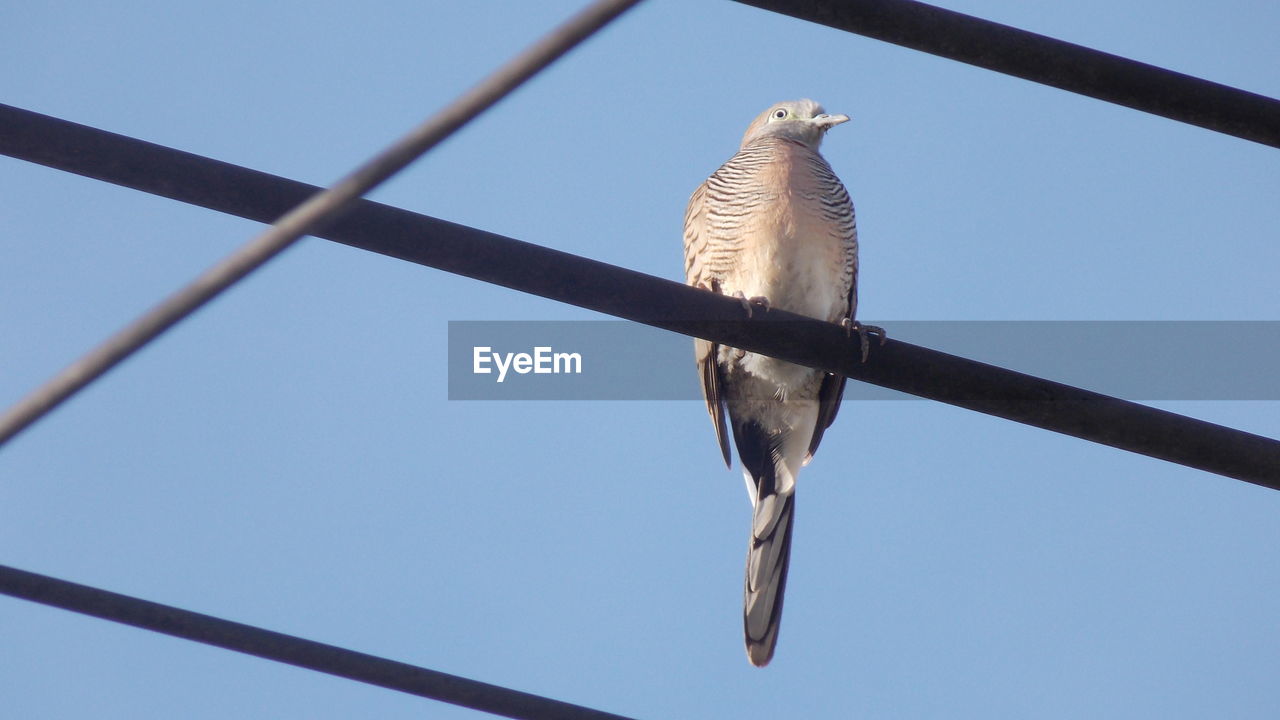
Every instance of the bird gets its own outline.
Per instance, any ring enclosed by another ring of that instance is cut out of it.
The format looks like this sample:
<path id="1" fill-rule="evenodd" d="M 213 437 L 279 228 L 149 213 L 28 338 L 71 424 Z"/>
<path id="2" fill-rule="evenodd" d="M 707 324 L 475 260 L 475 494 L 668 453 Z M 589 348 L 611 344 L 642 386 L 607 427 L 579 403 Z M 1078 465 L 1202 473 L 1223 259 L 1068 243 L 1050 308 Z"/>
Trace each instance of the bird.
<path id="1" fill-rule="evenodd" d="M 841 325 L 860 334 L 865 362 L 868 330 L 883 337 L 883 329 L 856 324 L 858 244 L 854 210 L 848 192 L 818 149 L 828 130 L 849 120 L 848 115 L 828 114 L 819 103 L 804 99 L 778 103 L 758 115 L 747 128 L 737 152 L 693 192 L 685 213 L 683 234 L 686 282 L 692 286 L 737 298 L 751 315 L 761 310 L 780 309 Z M 845 388 L 845 377 L 695 338 L 695 354 L 704 398 L 726 466 L 732 467 L 727 434 L 731 430 L 753 510 L 744 584 L 744 635 L 748 660 L 759 668 L 771 662 L 777 644 L 793 534 L 796 475 L 810 460 L 836 415 Z"/>

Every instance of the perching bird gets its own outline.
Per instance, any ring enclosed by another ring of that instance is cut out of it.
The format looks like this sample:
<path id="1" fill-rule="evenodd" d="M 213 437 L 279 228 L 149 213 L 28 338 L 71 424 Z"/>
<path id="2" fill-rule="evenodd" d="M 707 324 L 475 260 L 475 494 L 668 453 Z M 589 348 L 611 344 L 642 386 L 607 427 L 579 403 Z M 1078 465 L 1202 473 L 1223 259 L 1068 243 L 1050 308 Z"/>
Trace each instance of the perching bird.
<path id="1" fill-rule="evenodd" d="M 747 129 L 738 152 L 693 192 L 686 212 L 684 231 L 685 270 L 688 284 L 739 298 L 747 308 L 782 309 L 865 332 L 853 322 L 856 308 L 857 244 L 854 211 L 848 193 L 817 149 L 828 130 L 850 118 L 826 113 L 820 105 L 808 99 L 776 104 L 756 118 Z M 694 345 L 706 402 L 726 464 L 731 464 L 724 419 L 725 407 L 754 510 L 745 576 L 744 623 L 746 650 L 750 663 L 762 667 L 771 660 L 777 640 L 790 554 L 797 473 L 811 458 L 840 404 L 846 378 L 698 339 Z"/>

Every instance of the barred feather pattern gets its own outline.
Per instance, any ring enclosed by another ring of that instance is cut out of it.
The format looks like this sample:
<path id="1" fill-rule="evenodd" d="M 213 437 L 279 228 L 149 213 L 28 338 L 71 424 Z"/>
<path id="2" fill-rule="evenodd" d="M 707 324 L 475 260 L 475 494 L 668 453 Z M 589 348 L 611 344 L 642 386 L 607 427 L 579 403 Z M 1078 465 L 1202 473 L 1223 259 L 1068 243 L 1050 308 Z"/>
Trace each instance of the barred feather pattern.
<path id="1" fill-rule="evenodd" d="M 847 297 L 857 276 L 858 246 L 854 208 L 846 189 L 824 158 L 817 152 L 797 142 L 779 138 L 764 138 L 743 148 L 706 180 L 693 194 L 685 219 L 685 271 L 688 284 L 706 288 L 723 283 L 742 270 L 739 260 L 744 247 L 760 239 L 758 230 L 781 212 L 795 210 L 812 215 L 824 228 L 824 235 L 837 243 L 842 253 L 838 266 L 846 270 L 840 286 L 840 294 Z M 842 314 L 818 319 L 833 321 L 843 318 Z M 774 237 L 765 239 L 805 241 L 801 239 Z"/>

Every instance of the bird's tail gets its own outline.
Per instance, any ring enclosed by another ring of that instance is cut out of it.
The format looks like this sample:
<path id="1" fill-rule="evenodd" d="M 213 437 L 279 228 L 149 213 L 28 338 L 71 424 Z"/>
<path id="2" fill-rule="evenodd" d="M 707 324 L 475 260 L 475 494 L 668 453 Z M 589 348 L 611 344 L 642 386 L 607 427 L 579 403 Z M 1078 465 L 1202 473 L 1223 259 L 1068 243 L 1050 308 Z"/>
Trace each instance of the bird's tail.
<path id="1" fill-rule="evenodd" d="M 771 492 L 773 482 L 761 482 L 767 478 L 759 478 L 746 566 L 744 600 L 744 624 L 746 651 L 750 662 L 758 668 L 767 665 L 773 656 L 778 637 L 790 557 L 794 510 L 794 483 L 780 493 Z"/>

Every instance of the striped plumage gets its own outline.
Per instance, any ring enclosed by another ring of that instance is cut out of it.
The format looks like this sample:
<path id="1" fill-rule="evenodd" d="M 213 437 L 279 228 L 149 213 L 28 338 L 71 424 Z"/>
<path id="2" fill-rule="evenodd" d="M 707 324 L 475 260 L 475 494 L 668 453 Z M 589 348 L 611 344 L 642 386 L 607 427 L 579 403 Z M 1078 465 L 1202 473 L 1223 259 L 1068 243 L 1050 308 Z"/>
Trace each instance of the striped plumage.
<path id="1" fill-rule="evenodd" d="M 757 117 L 745 133 L 740 150 L 693 193 L 686 213 L 684 236 L 687 283 L 746 300 L 762 300 L 753 306 L 777 308 L 831 322 L 852 321 L 856 308 L 857 240 L 853 208 L 845 188 L 817 150 L 825 131 L 849 118 L 827 114 L 812 100 L 779 103 Z M 807 464 L 836 413 L 844 388 L 844 378 L 696 339 L 695 352 L 707 404 L 726 463 L 730 463 L 725 408 L 754 509 L 745 580 L 744 628 L 748 658 L 757 667 L 769 663 L 776 644 L 788 567 L 793 524 L 795 476 Z"/>

